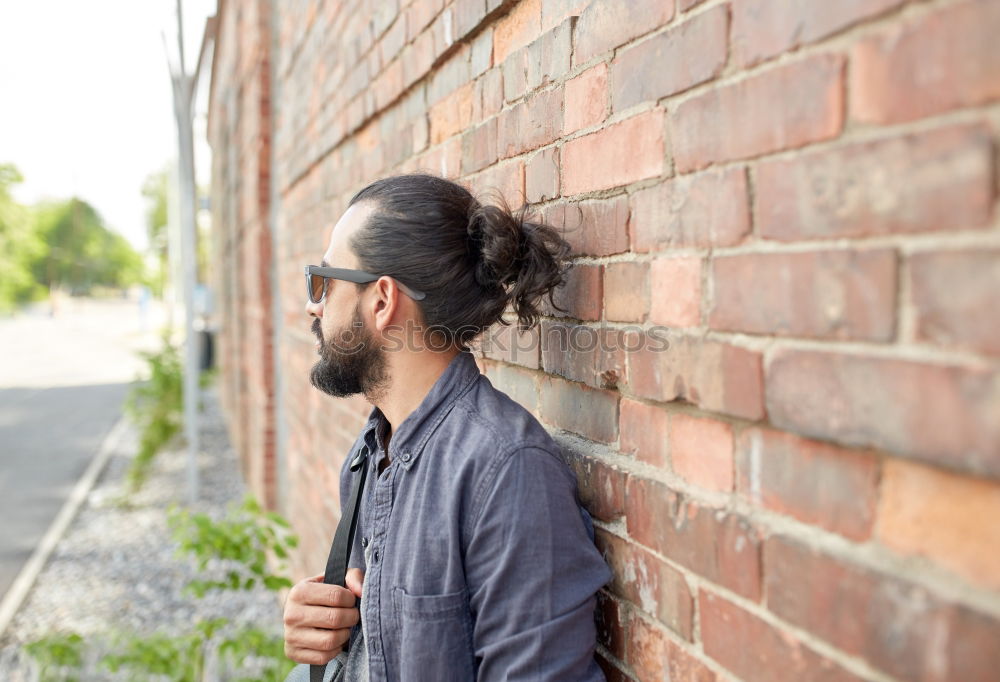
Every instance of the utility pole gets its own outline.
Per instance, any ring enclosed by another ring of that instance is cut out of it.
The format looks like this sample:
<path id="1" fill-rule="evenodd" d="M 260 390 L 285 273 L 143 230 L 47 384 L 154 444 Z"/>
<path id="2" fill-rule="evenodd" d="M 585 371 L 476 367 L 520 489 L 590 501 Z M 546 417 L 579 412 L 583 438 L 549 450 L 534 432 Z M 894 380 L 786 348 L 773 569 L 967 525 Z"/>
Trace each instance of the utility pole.
<path id="1" fill-rule="evenodd" d="M 177 0 L 179 69 L 171 68 L 174 109 L 178 132 L 179 154 L 179 205 L 182 280 L 185 314 L 185 351 L 183 395 L 185 432 L 188 450 L 187 481 L 189 502 L 194 503 L 199 495 L 199 476 L 197 462 L 199 447 L 198 411 L 199 397 L 198 357 L 194 327 L 194 298 L 197 274 L 196 261 L 196 247 L 195 208 L 196 200 L 193 137 L 193 116 L 195 87 L 198 73 L 188 75 L 185 67 L 182 2 Z"/>

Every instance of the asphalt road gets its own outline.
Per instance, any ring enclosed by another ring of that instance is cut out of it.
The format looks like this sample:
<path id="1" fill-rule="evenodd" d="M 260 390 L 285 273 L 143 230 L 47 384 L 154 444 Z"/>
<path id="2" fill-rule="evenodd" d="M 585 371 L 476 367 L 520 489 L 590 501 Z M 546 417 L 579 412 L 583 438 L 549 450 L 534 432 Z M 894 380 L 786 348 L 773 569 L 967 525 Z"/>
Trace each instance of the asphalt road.
<path id="1" fill-rule="evenodd" d="M 100 444 L 121 415 L 123 402 L 130 383 L 143 371 L 136 350 L 158 346 L 155 330 L 163 323 L 162 310 L 153 308 L 144 323 L 134 301 L 65 301 L 54 318 L 44 306 L 11 318 L 0 318 L 0 599 L 5 593 L 46 532 L 75 485 L 99 449 Z"/>

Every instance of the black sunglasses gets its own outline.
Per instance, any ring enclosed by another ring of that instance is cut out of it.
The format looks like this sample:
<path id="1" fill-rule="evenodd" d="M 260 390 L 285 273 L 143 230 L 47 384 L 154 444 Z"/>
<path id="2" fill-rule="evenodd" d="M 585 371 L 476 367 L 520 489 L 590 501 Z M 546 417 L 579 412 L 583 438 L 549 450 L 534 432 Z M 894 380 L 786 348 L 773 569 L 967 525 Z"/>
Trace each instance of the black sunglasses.
<path id="1" fill-rule="evenodd" d="M 325 297 L 327 289 L 327 279 L 337 279 L 362 284 L 373 282 L 382 276 L 358 270 L 311 265 L 306 265 L 305 274 L 309 299 L 314 304 L 319 304 Z M 407 286 L 397 279 L 400 289 L 414 300 L 422 300 L 426 295 Z"/>

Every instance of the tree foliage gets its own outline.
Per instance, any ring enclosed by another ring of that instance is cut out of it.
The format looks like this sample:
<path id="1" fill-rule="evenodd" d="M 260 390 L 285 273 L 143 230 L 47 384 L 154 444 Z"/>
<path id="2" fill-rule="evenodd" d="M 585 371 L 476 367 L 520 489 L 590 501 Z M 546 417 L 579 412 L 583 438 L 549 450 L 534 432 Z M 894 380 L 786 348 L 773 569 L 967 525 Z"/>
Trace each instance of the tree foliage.
<path id="1" fill-rule="evenodd" d="M 10 188 L 24 180 L 17 168 L 10 164 L 0 164 L 0 274 L 0 311 L 7 311 L 19 304 L 44 297 L 45 289 L 34 279 L 31 266 L 44 254 L 44 245 L 35 232 L 31 210 L 13 200 Z"/>

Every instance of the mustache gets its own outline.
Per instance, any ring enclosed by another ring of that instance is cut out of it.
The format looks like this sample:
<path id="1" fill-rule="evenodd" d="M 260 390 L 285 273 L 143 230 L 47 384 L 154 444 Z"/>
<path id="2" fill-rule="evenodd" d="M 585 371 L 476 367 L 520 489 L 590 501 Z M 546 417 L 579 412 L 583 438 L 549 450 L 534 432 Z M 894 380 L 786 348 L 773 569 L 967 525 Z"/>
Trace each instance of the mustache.
<path id="1" fill-rule="evenodd" d="M 311 326 L 311 330 L 317 337 L 322 344 L 323 340 L 323 336 L 319 317 L 315 318 Z"/>

